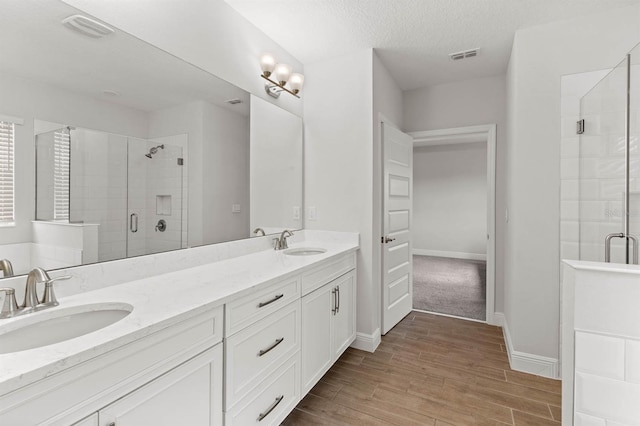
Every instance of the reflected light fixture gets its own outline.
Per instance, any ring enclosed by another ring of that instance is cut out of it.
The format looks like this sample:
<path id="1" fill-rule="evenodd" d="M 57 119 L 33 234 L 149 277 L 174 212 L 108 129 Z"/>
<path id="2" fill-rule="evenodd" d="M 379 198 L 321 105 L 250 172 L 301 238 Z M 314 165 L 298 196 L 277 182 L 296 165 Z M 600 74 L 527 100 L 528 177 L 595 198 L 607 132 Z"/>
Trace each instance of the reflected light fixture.
<path id="1" fill-rule="evenodd" d="M 297 73 L 293 73 L 292 66 L 284 63 L 277 63 L 275 59 L 272 55 L 267 53 L 261 56 L 260 61 L 262 72 L 261 77 L 268 81 L 265 85 L 265 91 L 271 96 L 275 98 L 279 97 L 281 92 L 285 91 L 300 99 L 298 94 L 301 90 L 304 82 L 304 75 Z"/>

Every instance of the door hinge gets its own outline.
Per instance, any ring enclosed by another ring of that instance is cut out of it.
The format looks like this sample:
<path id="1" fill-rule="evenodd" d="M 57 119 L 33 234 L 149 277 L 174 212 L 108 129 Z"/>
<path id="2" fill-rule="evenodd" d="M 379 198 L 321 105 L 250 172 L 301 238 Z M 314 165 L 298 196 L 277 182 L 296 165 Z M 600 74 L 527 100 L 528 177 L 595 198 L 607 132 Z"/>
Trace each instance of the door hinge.
<path id="1" fill-rule="evenodd" d="M 579 134 L 579 135 L 584 133 L 585 129 L 585 120 L 583 119 L 576 121 L 576 133 Z"/>

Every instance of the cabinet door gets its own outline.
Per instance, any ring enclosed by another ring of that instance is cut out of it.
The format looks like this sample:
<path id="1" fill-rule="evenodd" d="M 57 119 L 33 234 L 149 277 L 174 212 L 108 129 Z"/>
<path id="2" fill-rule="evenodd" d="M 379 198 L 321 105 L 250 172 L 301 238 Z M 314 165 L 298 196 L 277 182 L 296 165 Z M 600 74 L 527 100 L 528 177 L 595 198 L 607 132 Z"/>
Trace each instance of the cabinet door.
<path id="1" fill-rule="evenodd" d="M 305 395 L 317 382 L 331 366 L 333 361 L 331 333 L 332 313 L 334 298 L 332 291 L 334 286 L 327 284 L 302 298 L 302 314 L 301 363 L 302 391 L 301 395 Z"/>
<path id="2" fill-rule="evenodd" d="M 345 275 L 330 283 L 331 288 L 337 288 L 337 311 L 333 317 L 332 343 L 333 359 L 336 361 L 355 339 L 355 335 L 356 331 L 355 326 L 355 273 L 353 271 Z"/>
<path id="3" fill-rule="evenodd" d="M 112 404 L 99 411 L 99 425 L 103 426 L 176 425 L 205 426 L 222 424 L 222 343 L 208 350 L 156 379 Z"/>

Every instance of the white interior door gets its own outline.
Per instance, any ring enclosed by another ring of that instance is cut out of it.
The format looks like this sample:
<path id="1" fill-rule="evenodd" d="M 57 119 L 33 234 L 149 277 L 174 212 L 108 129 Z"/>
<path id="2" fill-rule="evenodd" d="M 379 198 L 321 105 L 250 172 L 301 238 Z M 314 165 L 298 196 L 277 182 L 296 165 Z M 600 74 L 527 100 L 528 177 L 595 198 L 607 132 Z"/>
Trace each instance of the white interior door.
<path id="1" fill-rule="evenodd" d="M 384 181 L 383 186 L 383 210 L 382 263 L 383 267 L 382 276 L 383 289 L 382 304 L 382 334 L 385 334 L 412 310 L 412 261 L 411 238 L 413 175 L 413 138 L 383 122 L 382 126 L 383 168 Z"/>

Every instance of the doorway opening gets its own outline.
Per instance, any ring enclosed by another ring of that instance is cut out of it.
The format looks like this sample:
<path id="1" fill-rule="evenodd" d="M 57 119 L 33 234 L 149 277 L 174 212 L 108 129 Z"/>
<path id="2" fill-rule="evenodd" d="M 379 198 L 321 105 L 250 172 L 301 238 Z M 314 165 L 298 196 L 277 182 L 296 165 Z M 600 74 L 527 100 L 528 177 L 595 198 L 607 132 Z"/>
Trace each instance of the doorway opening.
<path id="1" fill-rule="evenodd" d="M 413 165 L 413 207 L 412 234 L 413 275 L 413 309 L 417 310 L 484 322 L 493 323 L 495 284 L 495 139 L 496 125 L 476 126 L 410 133 L 414 140 Z"/>

